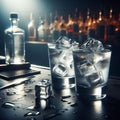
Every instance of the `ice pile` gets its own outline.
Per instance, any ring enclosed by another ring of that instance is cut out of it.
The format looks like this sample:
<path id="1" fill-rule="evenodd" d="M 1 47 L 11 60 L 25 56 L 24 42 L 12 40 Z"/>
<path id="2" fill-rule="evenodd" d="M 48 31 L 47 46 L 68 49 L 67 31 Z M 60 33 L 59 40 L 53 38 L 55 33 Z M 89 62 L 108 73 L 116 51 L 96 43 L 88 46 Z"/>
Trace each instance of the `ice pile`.
<path id="1" fill-rule="evenodd" d="M 102 42 L 100 42 L 100 41 L 93 38 L 88 38 L 86 42 L 82 44 L 84 45 L 81 46 L 82 49 L 85 49 L 92 52 L 98 52 L 104 50 L 104 48 Z"/>
<path id="2" fill-rule="evenodd" d="M 81 46 L 81 54 L 78 59 L 80 61 L 78 65 L 77 63 L 77 68 L 80 75 L 80 79 L 81 78 L 78 82 L 78 84 L 79 84 L 87 88 L 100 86 L 104 83 L 106 82 L 107 76 L 109 69 L 108 64 L 110 59 L 109 59 L 111 54 L 109 52 L 107 53 L 105 52 L 105 48 L 103 46 L 102 42 L 99 42 L 101 41 L 94 39 L 90 38 L 82 45 Z"/>
<path id="3" fill-rule="evenodd" d="M 50 50 L 52 66 L 52 73 L 55 75 L 53 76 L 64 77 L 74 76 L 74 70 L 73 57 L 72 50 L 78 48 L 78 44 L 79 45 L 76 41 L 74 41 L 65 36 L 61 37 L 60 36 L 56 42 L 56 46 L 55 49 L 51 50 Z"/>
<path id="4" fill-rule="evenodd" d="M 70 49 L 74 49 L 78 48 L 79 44 L 79 43 L 65 36 L 61 36 L 57 39 L 56 44 L 56 48 L 65 48 L 68 49 L 66 48 Z"/>

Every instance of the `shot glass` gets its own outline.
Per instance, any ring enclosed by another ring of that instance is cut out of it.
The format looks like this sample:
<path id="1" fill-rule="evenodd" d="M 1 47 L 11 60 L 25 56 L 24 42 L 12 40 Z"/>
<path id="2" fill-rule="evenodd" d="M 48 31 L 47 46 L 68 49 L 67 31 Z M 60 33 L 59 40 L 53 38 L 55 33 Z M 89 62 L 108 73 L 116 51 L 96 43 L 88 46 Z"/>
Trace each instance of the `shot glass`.
<path id="1" fill-rule="evenodd" d="M 78 94 L 79 98 L 83 99 L 92 100 L 98 100 L 102 99 L 106 97 L 106 88 L 108 80 L 109 72 L 110 63 L 111 57 L 111 50 L 107 48 L 103 49 L 105 50 L 94 52 L 89 51 L 80 48 L 80 49 L 75 50 L 73 51 L 74 67 L 75 71 L 76 85 L 76 90 Z"/>

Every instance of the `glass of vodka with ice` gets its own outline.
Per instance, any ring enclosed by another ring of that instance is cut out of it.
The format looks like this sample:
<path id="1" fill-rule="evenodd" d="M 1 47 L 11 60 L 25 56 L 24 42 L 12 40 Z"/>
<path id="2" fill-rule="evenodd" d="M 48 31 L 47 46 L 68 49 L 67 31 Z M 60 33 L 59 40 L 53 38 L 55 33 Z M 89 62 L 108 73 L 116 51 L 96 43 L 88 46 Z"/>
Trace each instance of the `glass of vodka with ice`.
<path id="1" fill-rule="evenodd" d="M 73 51 L 74 66 L 76 79 L 76 88 L 79 98 L 90 100 L 98 100 L 102 99 L 106 97 L 106 88 L 105 90 L 108 81 L 109 71 L 111 56 L 111 50 L 108 48 L 104 47 L 102 43 L 98 40 L 91 38 L 89 38 L 85 43 L 80 46 L 80 48 Z"/>
<path id="2" fill-rule="evenodd" d="M 62 37 L 61 37 L 57 40 L 55 44 L 50 43 L 48 44 L 49 52 L 48 51 L 49 55 L 49 60 L 51 71 L 51 76 L 53 88 L 58 89 L 62 89 L 71 88 L 75 87 L 75 76 L 74 69 L 73 56 L 72 49 L 78 46 L 78 43 L 74 42 L 76 41 L 73 41 L 65 36 L 64 36 Z"/>

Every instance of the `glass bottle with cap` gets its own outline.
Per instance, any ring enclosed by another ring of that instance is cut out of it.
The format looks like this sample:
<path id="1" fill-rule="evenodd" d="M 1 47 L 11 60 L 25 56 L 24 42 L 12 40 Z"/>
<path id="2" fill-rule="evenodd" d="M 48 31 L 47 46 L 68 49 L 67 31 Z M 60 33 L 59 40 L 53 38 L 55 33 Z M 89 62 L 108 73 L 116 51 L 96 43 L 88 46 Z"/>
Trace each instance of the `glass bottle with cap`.
<path id="1" fill-rule="evenodd" d="M 5 31 L 5 55 L 6 59 L 5 57 L 6 64 L 21 64 L 25 62 L 25 31 L 22 29 L 18 27 L 18 23 L 19 19 L 18 18 L 18 14 L 16 13 L 12 13 L 10 14 L 10 18 L 11 26 L 7 29 Z"/>

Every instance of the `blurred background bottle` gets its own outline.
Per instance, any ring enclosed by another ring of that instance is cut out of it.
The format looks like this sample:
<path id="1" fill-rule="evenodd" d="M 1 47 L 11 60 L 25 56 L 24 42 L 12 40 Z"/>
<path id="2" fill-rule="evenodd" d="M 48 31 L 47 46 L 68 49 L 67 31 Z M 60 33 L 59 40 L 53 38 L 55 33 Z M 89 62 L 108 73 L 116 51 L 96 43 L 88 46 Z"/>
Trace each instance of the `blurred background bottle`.
<path id="1" fill-rule="evenodd" d="M 69 13 L 68 18 L 66 26 L 66 29 L 67 33 L 66 33 L 68 38 L 73 39 L 73 19 L 71 15 Z"/>
<path id="2" fill-rule="evenodd" d="M 115 25 L 117 25 L 117 21 L 115 19 L 113 15 L 113 11 L 111 8 L 109 11 L 109 17 L 107 21 L 106 30 L 106 39 L 109 43 L 110 44 L 114 44 L 111 42 L 115 42 L 112 40 L 116 38 L 114 38 L 115 36 L 115 34 L 117 26 Z"/>
<path id="3" fill-rule="evenodd" d="M 33 14 L 31 12 L 30 17 L 30 21 L 28 25 L 28 40 L 33 41 L 37 40 L 36 39 L 36 28 L 35 21 L 33 17 Z"/>
<path id="4" fill-rule="evenodd" d="M 56 42 L 56 41 L 59 37 L 60 24 L 59 26 L 60 22 L 60 18 L 56 10 L 55 15 L 53 18 L 54 18 L 53 22 L 52 35 L 52 42 Z"/>
<path id="5" fill-rule="evenodd" d="M 5 31 L 5 52 L 6 60 L 6 64 L 20 64 L 25 62 L 25 41 L 24 37 L 25 39 L 25 34 L 24 30 L 18 27 L 18 23 L 19 19 L 18 18 L 18 14 L 16 13 L 12 13 L 10 14 L 10 18 L 11 26 L 7 29 Z"/>
<path id="6" fill-rule="evenodd" d="M 38 41 L 45 41 L 44 36 L 45 38 L 45 32 L 44 25 L 44 21 L 42 17 L 39 17 L 39 23 L 37 31 L 38 33 Z"/>
<path id="7" fill-rule="evenodd" d="M 104 42 L 104 41 L 106 38 L 106 20 L 104 16 L 103 15 L 102 11 L 99 11 L 99 14 L 96 27 L 96 38 L 103 42 Z"/>

